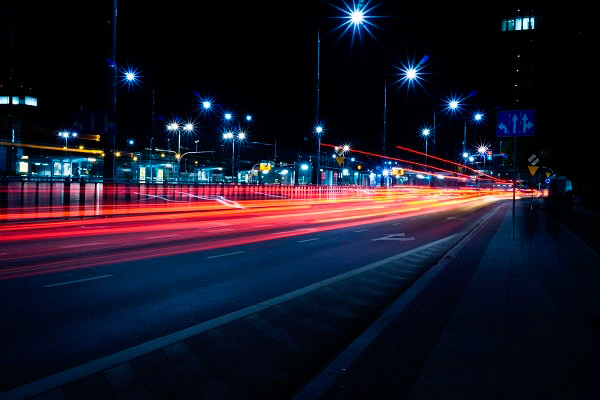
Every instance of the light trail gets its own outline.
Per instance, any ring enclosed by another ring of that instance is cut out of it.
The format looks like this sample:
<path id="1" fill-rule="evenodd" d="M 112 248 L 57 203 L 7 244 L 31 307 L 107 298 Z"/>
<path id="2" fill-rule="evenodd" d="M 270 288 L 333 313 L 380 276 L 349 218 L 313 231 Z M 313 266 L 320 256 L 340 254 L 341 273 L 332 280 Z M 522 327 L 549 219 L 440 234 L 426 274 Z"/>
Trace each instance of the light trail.
<path id="1" fill-rule="evenodd" d="M 453 176 L 444 176 L 445 179 L 453 179 L 465 181 L 471 178 L 470 176 L 449 170 L 413 161 L 405 160 L 400 158 L 388 156 L 382 156 L 384 155 L 353 149 L 349 151 L 356 153 L 382 158 L 384 158 L 387 160 L 392 160 L 402 162 L 408 164 L 416 165 L 427 168 L 436 170 L 442 172 L 453 174 Z M 411 169 L 411 172 L 417 173 L 430 176 L 435 176 L 438 174 L 422 170 L 417 170 Z M 331 145 L 331 144 L 322 143 L 321 145 L 327 147 L 331 147 L 335 148 L 340 146 Z"/>
<path id="2" fill-rule="evenodd" d="M 497 181 L 504 183 L 508 183 L 512 184 L 512 181 L 501 180 L 489 175 L 478 171 L 473 168 L 465 165 L 467 164 L 462 164 L 435 156 L 401 146 L 397 145 L 396 148 L 431 158 L 463 168 L 467 169 L 479 175 L 484 176 L 492 180 Z"/>
<path id="3" fill-rule="evenodd" d="M 306 200 L 273 200 L 260 202 L 260 208 L 255 201 L 242 202 L 243 208 L 204 209 L 200 206 L 201 211 L 166 213 L 154 209 L 154 213 L 99 219 L 47 221 L 31 223 L 0 225 L 0 265 L 0 279 L 9 279 L 116 263 L 122 263 L 172 255 L 217 249 L 338 229 L 342 229 L 455 209 L 466 205 L 480 207 L 493 201 L 512 198 L 512 191 L 416 187 L 403 187 L 360 189 L 344 192 L 338 199 L 334 197 Z"/>

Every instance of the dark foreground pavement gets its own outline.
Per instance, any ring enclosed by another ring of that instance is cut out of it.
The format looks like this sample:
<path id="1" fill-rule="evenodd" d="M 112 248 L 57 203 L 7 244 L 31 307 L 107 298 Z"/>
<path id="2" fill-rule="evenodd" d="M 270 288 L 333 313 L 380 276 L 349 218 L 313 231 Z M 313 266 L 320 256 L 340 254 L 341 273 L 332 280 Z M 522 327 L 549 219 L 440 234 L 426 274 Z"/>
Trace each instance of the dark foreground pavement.
<path id="1" fill-rule="evenodd" d="M 71 399 L 326 399 L 404 399 L 470 399 L 581 399 L 600 398 L 600 387 L 597 378 L 600 367 L 600 257 L 595 250 L 597 236 L 580 234 L 599 226 L 597 213 L 578 221 L 579 228 L 565 228 L 573 219 L 542 203 L 517 202 L 514 229 L 510 203 L 503 206 L 465 236 L 456 236 L 394 256 L 351 272 L 142 345 L 0 394 L 0 398 Z M 576 230 L 590 245 L 571 232 Z"/>

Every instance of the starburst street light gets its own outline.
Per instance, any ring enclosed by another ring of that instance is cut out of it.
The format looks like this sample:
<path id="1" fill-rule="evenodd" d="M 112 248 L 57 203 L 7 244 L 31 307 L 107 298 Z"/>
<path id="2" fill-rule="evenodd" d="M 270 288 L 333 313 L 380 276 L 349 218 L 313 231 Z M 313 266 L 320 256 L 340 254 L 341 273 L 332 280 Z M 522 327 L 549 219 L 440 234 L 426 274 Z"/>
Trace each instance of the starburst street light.
<path id="1" fill-rule="evenodd" d="M 396 67 L 399 73 L 399 77 L 396 83 L 400 83 L 401 86 L 407 85 L 410 90 L 415 84 L 421 85 L 423 78 L 424 73 L 422 71 L 425 64 L 428 60 L 430 56 L 426 55 L 417 63 L 413 62 L 402 63 L 400 67 Z"/>
<path id="2" fill-rule="evenodd" d="M 378 27 L 371 21 L 375 17 L 369 14 L 378 6 L 370 6 L 371 1 L 365 1 L 362 0 L 358 1 L 353 1 L 350 3 L 344 3 L 343 7 L 333 6 L 336 8 L 342 13 L 342 16 L 336 18 L 344 20 L 336 29 L 343 28 L 342 36 L 351 29 L 352 31 L 352 40 L 353 42 L 356 34 L 360 41 L 362 30 L 365 30 L 370 36 L 374 38 L 372 28 Z"/>
<path id="3" fill-rule="evenodd" d="M 141 81 L 140 78 L 140 74 L 138 69 L 129 67 L 121 70 L 121 77 L 120 79 L 123 85 L 129 88 L 133 86 L 139 86 Z"/>

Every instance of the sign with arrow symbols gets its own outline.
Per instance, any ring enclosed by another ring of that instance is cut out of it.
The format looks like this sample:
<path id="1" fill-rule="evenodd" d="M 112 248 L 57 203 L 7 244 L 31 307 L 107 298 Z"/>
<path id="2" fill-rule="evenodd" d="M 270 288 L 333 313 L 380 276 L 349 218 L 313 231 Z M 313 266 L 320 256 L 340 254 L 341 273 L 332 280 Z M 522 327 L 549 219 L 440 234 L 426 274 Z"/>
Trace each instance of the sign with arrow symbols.
<path id="1" fill-rule="evenodd" d="M 497 114 L 497 118 L 496 137 L 511 137 L 534 136 L 535 130 L 535 109 L 529 109 L 527 110 L 521 110 L 499 111 Z"/>

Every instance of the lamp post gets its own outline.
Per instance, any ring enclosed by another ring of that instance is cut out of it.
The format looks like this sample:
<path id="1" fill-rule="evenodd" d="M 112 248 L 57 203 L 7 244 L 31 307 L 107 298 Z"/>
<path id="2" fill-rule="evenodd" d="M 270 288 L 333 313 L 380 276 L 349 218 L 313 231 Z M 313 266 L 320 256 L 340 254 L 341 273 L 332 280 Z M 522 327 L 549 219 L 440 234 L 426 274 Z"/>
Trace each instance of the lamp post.
<path id="1" fill-rule="evenodd" d="M 58 134 L 60 138 L 61 137 L 64 138 L 65 142 L 65 146 L 64 147 L 66 152 L 68 149 L 68 139 L 71 137 L 77 137 L 77 133 L 75 132 L 64 131 L 60 131 Z"/>
<path id="2" fill-rule="evenodd" d="M 223 133 L 223 139 L 226 140 L 231 140 L 232 142 L 232 151 L 231 166 L 231 170 L 232 182 L 235 178 L 235 141 L 237 140 L 241 141 L 246 139 L 246 133 L 243 131 L 238 132 L 237 135 L 232 131 L 227 131 Z"/>
<path id="3" fill-rule="evenodd" d="M 173 122 L 167 125 L 167 130 L 172 132 L 176 132 L 178 136 L 178 148 L 176 158 L 178 161 L 178 171 L 177 175 L 179 179 L 180 172 L 181 150 L 181 131 L 183 130 L 188 133 L 192 133 L 195 128 L 193 124 L 188 122 L 182 126 L 178 122 Z"/>
<path id="4" fill-rule="evenodd" d="M 361 29 L 364 29 L 371 34 L 367 25 L 372 25 L 367 14 L 372 8 L 367 9 L 368 3 L 366 4 L 359 4 L 355 6 L 349 7 L 345 10 L 337 6 L 338 10 L 345 12 L 344 21 L 341 27 L 345 26 L 344 33 L 351 29 L 353 36 L 358 33 L 359 37 Z M 317 157 L 317 166 L 316 185 L 320 184 L 320 156 L 321 136 L 323 129 L 319 114 L 320 108 L 320 71 L 321 57 L 320 26 L 317 30 L 317 61 L 316 82 L 315 87 L 316 91 L 315 132 L 317 135 L 318 142 Z"/>
<path id="5" fill-rule="evenodd" d="M 321 136 L 323 132 L 323 128 L 320 124 L 315 127 L 315 132 L 317 135 L 318 141 L 317 156 L 316 177 L 316 184 L 318 185 L 321 183 L 320 180 L 321 175 L 320 170 L 320 166 L 321 156 L 320 152 L 321 140 Z"/>
<path id="6" fill-rule="evenodd" d="M 485 145 L 480 145 L 477 150 L 480 155 L 483 159 L 483 172 L 485 173 L 485 157 L 488 150 L 488 147 Z"/>
<path id="7" fill-rule="evenodd" d="M 430 129 L 426 128 L 422 130 L 422 135 L 425 139 L 425 163 L 427 166 L 428 162 L 428 136 L 429 136 L 431 132 Z"/>

